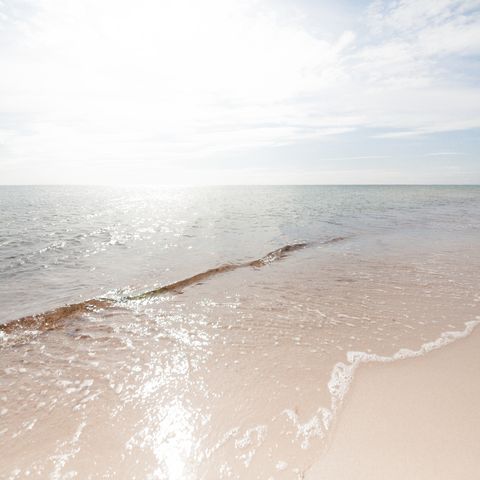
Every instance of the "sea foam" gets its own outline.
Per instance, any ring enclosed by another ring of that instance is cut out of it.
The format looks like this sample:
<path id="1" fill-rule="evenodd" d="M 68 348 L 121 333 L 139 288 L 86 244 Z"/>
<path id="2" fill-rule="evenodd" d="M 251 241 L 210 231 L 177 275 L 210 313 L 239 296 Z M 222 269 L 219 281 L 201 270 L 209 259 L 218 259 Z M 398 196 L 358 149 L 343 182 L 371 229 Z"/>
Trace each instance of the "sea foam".
<path id="1" fill-rule="evenodd" d="M 301 447 L 305 449 L 309 447 L 311 438 L 315 437 L 324 438 L 331 426 L 338 410 L 348 392 L 356 371 L 361 364 L 374 362 L 389 363 L 405 359 L 419 357 L 470 335 L 480 322 L 480 316 L 473 320 L 465 322 L 465 330 L 444 332 L 435 340 L 422 344 L 417 350 L 402 348 L 390 356 L 386 356 L 358 351 L 350 351 L 346 354 L 347 362 L 339 362 L 334 365 L 328 383 L 328 388 L 330 395 L 330 407 L 320 407 L 314 415 L 304 423 L 300 422 L 297 414 L 292 409 L 287 409 L 283 412 L 297 429 L 297 438 L 301 440 Z"/>

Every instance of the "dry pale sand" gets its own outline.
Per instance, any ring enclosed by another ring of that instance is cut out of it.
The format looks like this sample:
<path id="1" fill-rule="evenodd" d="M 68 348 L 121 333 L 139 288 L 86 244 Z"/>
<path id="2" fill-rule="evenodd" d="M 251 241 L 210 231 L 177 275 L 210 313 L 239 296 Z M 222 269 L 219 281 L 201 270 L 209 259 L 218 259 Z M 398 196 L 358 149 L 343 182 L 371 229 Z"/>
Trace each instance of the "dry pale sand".
<path id="1" fill-rule="evenodd" d="M 320 461 L 310 469 L 306 476 L 306 480 L 404 480 L 408 479 L 423 480 L 477 480 L 480 476 L 480 327 L 469 336 L 419 358 L 407 359 L 388 364 L 374 363 L 362 365 L 358 370 L 332 433 L 328 447 Z"/>

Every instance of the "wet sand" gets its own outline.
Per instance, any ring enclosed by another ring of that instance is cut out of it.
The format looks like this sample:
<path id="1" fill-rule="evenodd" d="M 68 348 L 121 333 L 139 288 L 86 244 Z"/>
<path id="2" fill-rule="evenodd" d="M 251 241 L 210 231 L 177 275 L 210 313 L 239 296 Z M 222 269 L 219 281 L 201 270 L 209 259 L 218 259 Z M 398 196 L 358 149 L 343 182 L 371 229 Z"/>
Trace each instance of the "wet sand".
<path id="1" fill-rule="evenodd" d="M 416 376 L 417 368 L 444 350 L 429 351 L 469 333 L 479 312 L 478 279 L 480 260 L 473 243 L 455 239 L 432 248 L 432 243 L 407 242 L 401 238 L 399 250 L 373 239 L 324 244 L 296 251 L 281 261 L 266 262 L 265 268 L 237 268 L 220 275 L 208 273 L 208 281 L 192 281 L 180 294 L 174 289 L 167 293 L 71 312 L 57 329 L 4 331 L 0 359 L 0 478 L 95 478 L 189 480 L 205 479 L 300 480 L 311 470 L 311 478 L 363 478 L 356 473 L 355 445 L 372 446 L 372 457 L 358 449 L 361 461 L 372 459 L 377 478 L 391 479 L 390 471 L 401 471 L 382 449 L 386 445 L 405 442 L 418 425 L 428 425 L 421 414 L 411 419 L 411 407 L 396 412 L 403 430 L 387 424 L 381 434 L 375 433 L 379 446 L 363 437 L 374 432 L 371 424 L 390 417 L 369 397 L 348 414 L 367 372 L 383 371 L 385 386 L 374 381 L 367 392 L 391 406 L 409 396 L 414 400 L 426 381 L 433 381 L 445 368 L 434 365 L 426 372 L 427 379 L 403 387 L 397 373 L 411 364 Z M 363 361 L 422 355 L 426 358 L 394 361 L 386 365 Z M 461 391 L 450 378 L 451 372 L 441 382 L 441 390 Z M 436 465 L 423 454 L 417 460 L 417 465 Z M 343 425 L 348 426 L 344 443 L 336 446 Z M 468 450 L 474 442 L 466 437 L 457 442 Z M 437 404 L 438 393 L 421 405 Z M 425 442 L 439 435 L 425 430 Z M 323 476 L 310 467 L 315 463 L 326 472 Z M 383 472 L 377 464 L 379 455 L 385 463 Z M 365 466 L 365 478 L 374 478 Z M 400 453 L 398 462 L 403 463 L 406 453 Z M 457 405 L 469 405 L 460 397 Z M 423 478 L 409 474 L 399 478 Z M 404 245 L 415 245 L 412 253 Z"/>
<path id="2" fill-rule="evenodd" d="M 401 360 L 386 364 L 374 362 L 362 365 L 358 368 L 344 404 L 332 429 L 327 448 L 321 459 L 307 473 L 306 480 L 386 480 L 408 479 L 425 480 L 471 480 L 479 478 L 480 466 L 480 377 L 480 328 L 477 327 L 471 335 L 421 357 Z"/>

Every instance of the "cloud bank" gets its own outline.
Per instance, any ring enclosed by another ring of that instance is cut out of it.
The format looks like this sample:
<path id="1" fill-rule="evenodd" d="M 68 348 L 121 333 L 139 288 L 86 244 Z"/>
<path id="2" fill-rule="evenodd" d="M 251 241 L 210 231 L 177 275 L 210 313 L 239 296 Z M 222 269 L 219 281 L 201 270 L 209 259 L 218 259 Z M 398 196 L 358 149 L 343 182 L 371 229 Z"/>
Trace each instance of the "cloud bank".
<path id="1" fill-rule="evenodd" d="M 205 158 L 219 158 L 232 169 L 242 167 L 231 163 L 231 156 L 247 156 L 252 149 L 266 149 L 312 142 L 328 142 L 354 134 L 381 139 L 399 139 L 480 128 L 480 90 L 478 81 L 480 45 L 480 1 L 468 0 L 376 1 L 366 7 L 359 18 L 347 18 L 348 29 L 337 30 L 319 17 L 315 31 L 307 26 L 310 4 L 297 1 L 295 9 L 287 3 L 258 0 L 153 1 L 97 0 L 1 0 L 0 5 L 0 129 L 0 175 L 10 181 L 32 181 L 32 174 L 39 175 L 42 182 L 92 183 L 128 180 L 182 183 L 182 171 L 200 172 Z M 336 9 L 334 2 L 323 7 L 329 10 Z M 339 13 L 348 17 L 348 7 Z"/>

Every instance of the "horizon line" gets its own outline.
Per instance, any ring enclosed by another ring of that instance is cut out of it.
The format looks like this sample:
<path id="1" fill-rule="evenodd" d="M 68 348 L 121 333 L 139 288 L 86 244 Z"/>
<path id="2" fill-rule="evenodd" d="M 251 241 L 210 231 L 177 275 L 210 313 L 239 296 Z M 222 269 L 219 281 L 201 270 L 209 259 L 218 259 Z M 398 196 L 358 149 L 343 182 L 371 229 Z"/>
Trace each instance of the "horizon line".
<path id="1" fill-rule="evenodd" d="M 30 184 L 0 184 L 0 187 L 91 187 L 279 187 L 296 186 L 300 187 L 315 186 L 333 187 L 364 186 L 407 186 L 411 187 L 434 186 L 480 186 L 480 183 L 322 183 L 308 183 L 262 184 L 234 184 L 230 183 L 220 184 L 168 184 L 146 183 L 110 183 L 100 184 L 64 183 L 52 184 L 48 183 Z"/>

